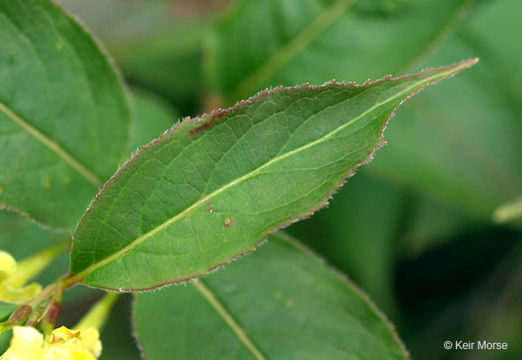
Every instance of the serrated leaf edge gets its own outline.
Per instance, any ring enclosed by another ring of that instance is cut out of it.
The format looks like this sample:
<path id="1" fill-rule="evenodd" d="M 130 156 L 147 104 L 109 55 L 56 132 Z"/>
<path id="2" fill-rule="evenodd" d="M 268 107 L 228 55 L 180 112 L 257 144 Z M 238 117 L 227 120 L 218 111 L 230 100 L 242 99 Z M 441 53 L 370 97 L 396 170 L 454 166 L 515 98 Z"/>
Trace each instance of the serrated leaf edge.
<path id="1" fill-rule="evenodd" d="M 405 360 L 410 360 L 410 355 L 402 340 L 401 340 L 395 327 L 389 320 L 385 314 L 380 310 L 366 293 L 354 283 L 350 279 L 348 276 L 329 264 L 325 259 L 292 236 L 282 231 L 279 231 L 271 235 L 289 244 L 299 251 L 306 255 L 311 257 L 318 265 L 323 267 L 329 273 L 338 278 L 349 287 L 366 302 L 372 311 L 381 319 L 392 334 L 393 339 L 396 341 L 402 351 Z M 232 328 L 232 330 L 239 339 L 253 354 L 259 360 L 264 359 L 263 355 L 257 347 L 253 343 L 232 315 L 223 307 L 223 310 L 227 312 L 228 316 L 234 321 L 246 338 L 247 343 L 241 338 L 236 329 Z M 145 350 L 141 341 L 137 333 L 136 324 L 136 309 L 137 295 L 133 296 L 131 315 L 132 334 L 138 346 L 139 351 L 144 359 L 147 358 Z M 196 284 L 204 280 L 200 279 L 191 282 L 201 296 L 208 300 L 202 292 L 198 290 Z M 212 297 L 216 298 L 211 289 L 205 286 Z M 249 346 L 248 342 L 257 350 L 257 355 Z M 230 326 L 230 324 L 224 319 L 222 320 Z M 218 311 L 212 304 L 209 305 Z"/>
<path id="2" fill-rule="evenodd" d="M 176 283 L 183 282 L 205 276 L 216 269 L 231 262 L 232 260 L 256 250 L 260 243 L 270 234 L 289 225 L 312 215 L 318 210 L 327 205 L 329 200 L 348 178 L 354 175 L 356 170 L 373 159 L 373 153 L 384 145 L 383 134 L 390 119 L 394 116 L 396 109 L 409 99 L 427 87 L 453 76 L 478 62 L 478 58 L 474 58 L 451 65 L 437 68 L 427 68 L 418 73 L 393 78 L 389 75 L 374 81 L 367 80 L 364 84 L 359 85 L 354 82 L 340 83 L 334 80 L 318 86 L 312 86 L 307 83 L 294 87 L 278 87 L 271 90 L 267 89 L 248 99 L 240 101 L 228 109 L 218 109 L 195 118 L 187 117 L 162 135 L 143 147 L 117 171 L 102 188 L 80 221 L 75 232 L 81 227 L 85 218 L 95 205 L 99 199 L 114 180 L 147 149 L 169 136 L 185 122 L 190 121 L 195 122 L 215 118 L 219 120 L 225 115 L 235 110 L 239 107 L 250 103 L 255 100 L 279 91 L 290 91 L 303 88 L 319 89 L 328 86 L 351 86 L 357 88 L 371 85 L 385 81 L 399 81 L 406 78 L 418 77 L 429 71 L 438 71 L 437 75 L 421 80 L 425 83 L 421 87 L 410 93 L 411 89 L 415 88 L 418 84 L 408 87 L 386 101 L 382 101 L 321 138 L 273 159 L 206 196 L 202 198 L 184 210 L 143 235 L 141 235 L 128 245 L 113 254 L 75 274 L 70 273 L 64 280 L 67 286 L 71 286 L 77 283 L 81 283 L 88 286 L 83 280 L 89 273 L 116 260 L 155 234 L 168 226 L 198 206 L 207 202 L 213 197 L 276 161 L 294 154 L 317 143 L 356 121 L 368 113 L 388 102 L 404 96 L 398 105 L 392 110 L 380 132 L 379 138 L 380 143 L 368 153 L 366 159 L 357 164 L 331 193 L 327 195 L 322 203 L 311 211 L 295 218 L 268 231 L 259 242 L 255 244 L 253 248 L 239 253 L 222 263 L 213 266 L 204 273 L 181 278 L 146 288 L 130 288 L 126 289 L 97 286 L 92 287 L 119 292 L 133 292 L 146 291 Z M 74 234 L 73 236 L 73 249 L 74 247 Z"/>

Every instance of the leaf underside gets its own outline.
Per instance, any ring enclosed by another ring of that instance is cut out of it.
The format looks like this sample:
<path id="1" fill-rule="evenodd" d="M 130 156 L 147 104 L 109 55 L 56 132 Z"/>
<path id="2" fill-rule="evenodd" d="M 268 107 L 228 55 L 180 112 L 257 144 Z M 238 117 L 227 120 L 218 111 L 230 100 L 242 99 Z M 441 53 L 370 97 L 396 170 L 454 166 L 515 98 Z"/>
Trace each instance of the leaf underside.
<path id="1" fill-rule="evenodd" d="M 134 330 L 147 360 L 175 359 L 402 359 L 408 356 L 390 325 L 362 293 L 343 277 L 327 268 L 323 262 L 286 235 L 275 233 L 255 254 L 231 264 L 226 271 L 215 273 L 186 287 L 172 286 L 153 293 L 137 294 L 134 308 Z M 167 337 L 157 337 L 159 332 Z"/>
<path id="2" fill-rule="evenodd" d="M 216 111 L 196 119 L 187 119 L 140 151 L 107 183 L 84 216 L 75 232 L 71 260 L 70 281 L 80 281 L 91 286 L 122 291 L 143 290 L 200 276 L 240 255 L 253 250 L 268 233 L 310 214 L 326 204 L 328 198 L 359 165 L 370 160 L 375 149 L 382 145 L 382 132 L 394 109 L 404 100 L 421 89 L 446 77 L 451 76 L 475 63 L 476 59 L 443 68 L 428 69 L 416 75 L 393 79 L 389 77 L 360 86 L 330 82 L 320 87 L 304 86 L 266 91 L 229 109 Z"/>

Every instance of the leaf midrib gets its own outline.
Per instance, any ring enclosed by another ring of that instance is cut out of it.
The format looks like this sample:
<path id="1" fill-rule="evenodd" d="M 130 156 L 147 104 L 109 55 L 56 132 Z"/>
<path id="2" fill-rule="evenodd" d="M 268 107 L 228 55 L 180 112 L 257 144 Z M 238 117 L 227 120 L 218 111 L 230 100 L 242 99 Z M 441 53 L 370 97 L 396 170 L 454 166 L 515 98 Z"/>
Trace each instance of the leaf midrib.
<path id="1" fill-rule="evenodd" d="M 219 301 L 215 295 L 202 280 L 197 280 L 191 283 L 196 290 L 203 297 L 235 334 L 238 339 L 251 353 L 257 360 L 267 360 L 248 336 L 245 331 L 241 326 Z"/>
<path id="2" fill-rule="evenodd" d="M 427 86 L 437 79 L 442 79 L 470 66 L 475 63 L 478 59 L 472 59 L 454 66 L 448 67 L 446 71 L 438 73 L 414 83 L 393 96 L 374 105 L 351 120 L 335 129 L 322 137 L 316 140 L 272 159 L 246 174 L 232 181 L 197 201 L 178 214 L 146 233 L 138 237 L 120 250 L 100 261 L 93 264 L 76 274 L 73 274 L 65 280 L 67 285 L 72 285 L 81 280 L 90 273 L 97 269 L 117 260 L 124 257 L 130 251 L 145 241 L 171 225 L 199 206 L 206 203 L 211 199 L 232 187 L 252 177 L 265 168 L 275 163 L 323 142 L 380 107 L 399 98 L 404 97 L 422 84 Z M 394 81 L 392 79 L 387 81 Z"/>
<path id="3" fill-rule="evenodd" d="M 57 143 L 29 123 L 7 106 L 4 102 L 0 101 L 0 111 L 6 115 L 11 120 L 20 127 L 28 134 L 41 143 L 74 169 L 89 182 L 97 187 L 101 187 L 103 185 L 103 181 L 93 172 L 72 155 L 64 149 Z"/>

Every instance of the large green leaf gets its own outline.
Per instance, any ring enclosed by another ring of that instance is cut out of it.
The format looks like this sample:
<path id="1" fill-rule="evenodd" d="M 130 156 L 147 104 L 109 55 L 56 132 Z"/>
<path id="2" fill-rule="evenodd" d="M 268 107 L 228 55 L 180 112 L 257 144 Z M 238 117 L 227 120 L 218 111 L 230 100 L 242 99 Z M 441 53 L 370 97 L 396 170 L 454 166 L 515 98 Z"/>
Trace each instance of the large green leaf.
<path id="1" fill-rule="evenodd" d="M 332 78 L 363 81 L 369 74 L 380 77 L 388 72 L 398 73 L 429 48 L 460 15 L 468 0 L 404 1 L 398 0 L 380 1 L 330 0 L 274 0 L 268 1 L 242 0 L 217 29 L 209 57 L 209 73 L 216 87 L 230 102 L 250 95 L 263 88 L 280 84 L 293 85 L 307 81 L 319 83 Z"/>
<path id="2" fill-rule="evenodd" d="M 197 119 L 187 119 L 139 152 L 107 184 L 82 219 L 74 235 L 69 283 L 81 282 L 100 288 L 127 290 L 145 289 L 200 276 L 242 254 L 253 250 L 266 234 L 312 212 L 325 204 L 330 194 L 361 164 L 370 160 L 375 149 L 382 145 L 381 134 L 393 110 L 405 99 L 427 86 L 472 65 L 476 60 L 469 61 L 443 68 L 426 70 L 416 75 L 395 79 L 388 78 L 363 85 L 328 83 L 319 87 L 280 88 L 261 94 L 230 109 L 216 111 Z"/>
<path id="3" fill-rule="evenodd" d="M 135 333 L 142 346 L 145 358 L 149 360 L 164 359 L 384 359 L 406 359 L 407 355 L 392 328 L 364 294 L 340 274 L 326 267 L 323 261 L 304 249 L 296 242 L 281 234 L 275 234 L 255 254 L 229 265 L 225 271 L 213 274 L 204 280 L 199 280 L 186 287 L 174 286 L 152 293 L 136 295 L 135 312 Z M 159 338 L 158 333 L 166 335 Z"/>
<path id="4" fill-rule="evenodd" d="M 14 209 L 44 223 L 59 227 L 72 228 L 96 192 L 97 188 L 113 173 L 125 153 L 128 137 L 129 115 L 127 100 L 116 72 L 90 35 L 51 1 L 43 0 L 28 0 L 22 1 L 0 0 L 0 206 Z"/>
<path id="5" fill-rule="evenodd" d="M 482 219 L 489 219 L 495 208 L 519 197 L 522 186 L 522 162 L 519 155 L 522 151 L 521 107 L 522 95 L 521 46 L 513 46 L 513 34 L 519 33 L 522 8 L 519 0 L 480 1 L 426 0 L 320 1 L 291 1 L 267 1 L 241 0 L 233 14 L 218 28 L 210 54 L 210 72 L 219 91 L 231 102 L 241 93 L 281 83 L 289 85 L 303 81 L 315 81 L 329 77 L 340 79 L 358 79 L 390 72 L 412 71 L 422 64 L 454 62 L 460 58 L 478 56 L 484 60 L 476 74 L 465 76 L 462 81 L 442 85 L 434 92 L 420 96 L 405 112 L 403 120 L 392 124 L 387 136 L 391 144 L 370 167 L 374 174 L 421 192 L 448 206 Z M 470 94 L 463 102 L 459 99 L 463 93 Z"/>

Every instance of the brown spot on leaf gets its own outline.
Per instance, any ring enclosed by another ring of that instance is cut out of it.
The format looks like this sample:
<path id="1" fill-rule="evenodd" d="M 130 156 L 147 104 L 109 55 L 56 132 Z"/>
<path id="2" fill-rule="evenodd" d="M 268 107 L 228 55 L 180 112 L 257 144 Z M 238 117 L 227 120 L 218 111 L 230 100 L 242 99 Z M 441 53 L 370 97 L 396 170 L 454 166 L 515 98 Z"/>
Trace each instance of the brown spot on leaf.
<path id="1" fill-rule="evenodd" d="M 1 185 L 0 188 L 0 194 L 3 193 L 4 189 Z"/>
<path id="2" fill-rule="evenodd" d="M 225 228 L 229 228 L 229 227 L 233 226 L 234 222 L 232 218 L 227 218 L 226 220 L 225 218 L 224 224 L 223 224 Z"/>
<path id="3" fill-rule="evenodd" d="M 222 112 L 218 112 L 211 114 L 208 119 L 200 125 L 190 130 L 189 133 L 191 135 L 197 135 L 202 133 L 208 130 L 218 123 L 224 115 L 226 113 Z"/>
<path id="4" fill-rule="evenodd" d="M 209 202 L 206 204 L 208 208 L 208 212 L 210 213 L 214 213 L 215 211 L 215 210 L 211 203 Z"/>

